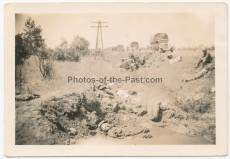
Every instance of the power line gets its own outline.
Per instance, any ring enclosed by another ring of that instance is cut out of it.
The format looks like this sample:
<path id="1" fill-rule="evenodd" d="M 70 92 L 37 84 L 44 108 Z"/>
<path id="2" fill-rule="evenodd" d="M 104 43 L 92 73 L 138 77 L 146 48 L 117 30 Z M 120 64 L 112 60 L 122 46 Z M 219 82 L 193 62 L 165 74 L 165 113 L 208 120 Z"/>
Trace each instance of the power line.
<path id="1" fill-rule="evenodd" d="M 107 23 L 109 22 L 104 22 L 98 21 L 100 22 L 90 22 L 93 23 L 98 23 L 98 26 L 90 26 L 93 27 L 97 27 L 97 32 L 96 43 L 95 52 L 96 50 L 95 55 L 95 60 L 96 58 L 96 57 L 98 49 L 98 40 L 99 42 L 98 35 L 100 31 L 101 38 L 100 42 L 101 40 L 101 46 L 102 50 L 101 51 L 103 55 L 104 58 L 104 55 L 103 43 L 102 34 L 102 29 L 100 28 L 105 27 L 109 27 L 107 26 L 101 26 L 101 23 Z"/>

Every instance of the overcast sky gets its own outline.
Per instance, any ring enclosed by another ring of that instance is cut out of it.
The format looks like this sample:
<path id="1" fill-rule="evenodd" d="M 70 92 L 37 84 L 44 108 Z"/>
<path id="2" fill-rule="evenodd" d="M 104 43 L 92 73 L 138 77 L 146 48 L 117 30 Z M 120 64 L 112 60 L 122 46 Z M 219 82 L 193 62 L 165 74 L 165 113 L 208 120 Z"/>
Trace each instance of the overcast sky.
<path id="1" fill-rule="evenodd" d="M 15 34 L 22 33 L 27 18 L 30 17 L 34 20 L 36 25 L 40 25 L 43 30 L 43 36 L 46 40 L 47 46 L 53 48 L 60 44 L 62 36 L 70 43 L 73 39 L 73 35 L 79 35 L 85 37 L 90 43 L 90 48 L 95 48 L 97 28 L 89 26 L 95 26 L 98 24 L 90 22 L 102 21 L 109 22 L 102 24 L 108 26 L 102 28 L 104 48 L 120 45 L 128 46 L 130 42 L 137 41 L 142 48 L 150 45 L 150 36 L 160 32 L 168 34 L 170 43 L 179 47 L 196 46 L 200 44 L 208 45 L 209 46 L 215 43 L 214 21 L 214 17 L 212 14 L 200 15 L 192 13 L 133 13 L 111 14 L 98 14 L 100 13 L 93 14 L 88 14 L 16 14 L 15 21 Z"/>

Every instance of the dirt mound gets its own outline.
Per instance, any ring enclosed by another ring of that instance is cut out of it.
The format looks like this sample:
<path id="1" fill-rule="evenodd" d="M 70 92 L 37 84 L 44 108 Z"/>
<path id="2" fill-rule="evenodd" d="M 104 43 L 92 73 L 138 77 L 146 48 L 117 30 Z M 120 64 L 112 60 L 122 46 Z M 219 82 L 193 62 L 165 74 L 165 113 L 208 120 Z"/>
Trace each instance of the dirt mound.
<path id="1" fill-rule="evenodd" d="M 77 94 L 73 93 L 65 96 L 62 98 L 56 99 L 49 101 L 47 101 L 41 104 L 41 111 L 40 109 L 41 114 L 53 124 L 53 127 L 57 128 L 60 131 L 67 133 L 69 132 L 71 128 L 75 128 L 77 130 L 77 134 L 75 135 L 80 135 L 79 138 L 83 135 L 87 136 L 90 134 L 95 134 L 95 132 L 91 132 L 97 128 L 97 123 L 99 119 L 103 114 L 101 110 L 100 109 L 100 103 L 99 103 L 88 96 L 86 99 L 86 94 Z"/>
<path id="2" fill-rule="evenodd" d="M 45 102 L 41 104 L 40 114 L 47 119 L 43 123 L 41 131 L 55 135 L 56 134 L 63 134 L 61 138 L 66 138 L 59 144 L 63 144 L 63 141 L 70 140 L 69 133 L 71 129 L 76 129 L 76 135 L 72 138 L 77 139 L 84 138 L 90 136 L 94 136 L 95 134 L 108 135 L 107 132 L 103 132 L 98 128 L 98 124 L 103 120 L 104 120 L 113 127 L 121 127 L 135 126 L 137 119 L 147 114 L 147 110 L 143 107 L 135 105 L 135 101 L 132 101 L 131 96 L 136 96 L 136 93 L 137 92 L 123 95 L 122 93 L 129 93 L 126 91 L 115 91 L 110 89 L 109 85 L 101 84 L 95 84 L 92 89 L 88 90 L 81 94 L 75 93 L 66 95 L 62 97 L 53 99 Z M 70 143 L 70 141 L 67 142 Z"/>

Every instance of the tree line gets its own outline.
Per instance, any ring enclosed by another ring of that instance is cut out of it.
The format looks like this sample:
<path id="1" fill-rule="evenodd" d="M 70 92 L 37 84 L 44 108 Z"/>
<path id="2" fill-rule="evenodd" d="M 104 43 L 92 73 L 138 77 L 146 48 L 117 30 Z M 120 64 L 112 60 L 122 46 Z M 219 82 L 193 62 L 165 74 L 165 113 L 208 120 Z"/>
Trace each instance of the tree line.
<path id="1" fill-rule="evenodd" d="M 54 73 L 53 64 L 53 60 L 64 61 L 76 61 L 76 62 L 80 60 L 80 57 L 85 55 L 88 53 L 89 49 L 88 49 L 90 44 L 88 40 L 87 40 L 83 37 L 77 35 L 73 37 L 73 41 L 69 45 L 67 41 L 63 38 L 61 38 L 61 42 L 60 45 L 55 47 L 55 49 L 48 48 L 45 42 L 45 40 L 42 36 L 42 31 L 43 31 L 40 25 L 36 26 L 34 19 L 33 21 L 30 17 L 25 21 L 25 26 L 23 30 L 24 32 L 20 34 L 15 35 L 15 67 L 24 63 L 24 61 L 32 56 L 35 56 L 36 62 L 37 65 L 43 78 L 52 77 Z"/>

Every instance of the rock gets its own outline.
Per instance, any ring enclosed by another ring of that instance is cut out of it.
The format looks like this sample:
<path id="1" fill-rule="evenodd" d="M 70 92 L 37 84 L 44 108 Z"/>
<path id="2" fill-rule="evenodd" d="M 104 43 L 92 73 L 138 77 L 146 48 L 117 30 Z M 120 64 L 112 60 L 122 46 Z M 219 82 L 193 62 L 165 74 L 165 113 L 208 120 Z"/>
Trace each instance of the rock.
<path id="1" fill-rule="evenodd" d="M 135 91 L 129 91 L 128 93 L 131 95 L 137 95 L 137 92 Z"/>
<path id="2" fill-rule="evenodd" d="M 169 104 L 165 102 L 162 102 L 160 106 L 160 109 L 163 111 L 169 110 L 170 108 L 171 107 L 167 105 Z"/>
<path id="3" fill-rule="evenodd" d="M 100 109 L 99 106 L 100 108 L 100 103 L 95 97 L 95 95 L 93 91 L 89 90 L 85 91 L 83 95 L 83 99 L 82 102 L 81 107 L 83 107 L 89 112 L 97 111 L 95 112 L 100 113 Z"/>
<path id="4" fill-rule="evenodd" d="M 118 108 L 118 103 L 113 103 L 113 108 L 112 109 L 115 113 L 117 111 L 119 107 Z"/>
<path id="5" fill-rule="evenodd" d="M 170 60 L 169 61 L 170 65 L 172 65 L 182 60 L 182 57 L 178 57 L 180 56 L 177 57 Z"/>
<path id="6" fill-rule="evenodd" d="M 210 90 L 210 92 L 215 93 L 215 87 L 212 87 Z"/>
<path id="7" fill-rule="evenodd" d="M 94 89 L 98 89 L 102 90 L 106 88 L 107 88 L 107 87 L 105 83 L 101 83 L 97 81 L 98 82 L 92 83 L 92 86 Z M 95 79 L 97 79 L 96 77 Z"/>
<path id="8" fill-rule="evenodd" d="M 66 145 L 70 145 L 70 139 L 67 139 L 65 142 Z"/>
<path id="9" fill-rule="evenodd" d="M 140 133 L 147 133 L 151 131 L 147 128 L 145 128 L 141 130 Z"/>
<path id="10" fill-rule="evenodd" d="M 120 128 L 115 127 L 111 128 L 108 132 L 108 136 L 115 138 L 120 137 L 122 132 L 122 130 Z"/>
<path id="11" fill-rule="evenodd" d="M 115 84 L 113 83 L 109 83 L 109 86 L 113 86 Z"/>
<path id="12" fill-rule="evenodd" d="M 152 108 L 152 115 L 151 120 L 157 122 L 158 121 L 160 108 L 159 103 L 153 103 Z"/>
<path id="13" fill-rule="evenodd" d="M 130 66 L 131 70 L 134 71 L 138 69 L 138 65 L 136 63 L 132 63 Z"/>
<path id="14" fill-rule="evenodd" d="M 175 114 L 175 118 L 183 119 L 184 117 L 184 115 L 180 114 L 176 115 Z"/>
<path id="15" fill-rule="evenodd" d="M 104 98 L 108 98 L 112 100 L 114 97 L 115 96 L 110 95 L 105 92 L 104 91 L 102 97 Z"/>
<path id="16" fill-rule="evenodd" d="M 168 55 L 167 57 L 168 59 L 172 59 L 173 57 L 173 55 Z"/>
<path id="17" fill-rule="evenodd" d="M 134 136 L 129 136 L 125 139 L 134 139 Z"/>
<path id="18" fill-rule="evenodd" d="M 98 124 L 98 126 L 102 132 L 103 131 L 106 132 L 110 130 L 112 126 L 111 125 L 107 123 L 108 122 L 104 120 L 102 121 Z"/>
<path id="19" fill-rule="evenodd" d="M 133 62 L 133 60 L 131 59 L 129 59 L 125 61 L 120 64 L 120 68 L 129 69 L 131 65 Z"/>
<path id="20" fill-rule="evenodd" d="M 147 110 L 143 110 L 139 111 L 137 115 L 140 116 L 145 116 L 143 115 L 147 114 Z"/>
<path id="21" fill-rule="evenodd" d="M 114 92 L 109 89 L 105 89 L 104 91 L 108 94 L 112 96 L 114 95 Z"/>
<path id="22" fill-rule="evenodd" d="M 98 132 L 92 131 L 88 132 L 91 134 L 89 135 L 95 136 L 97 133 Z"/>
<path id="23" fill-rule="evenodd" d="M 121 110 L 125 110 L 126 108 L 124 104 L 123 104 L 119 105 L 119 106 Z"/>
<path id="24" fill-rule="evenodd" d="M 129 95 L 127 91 L 128 90 L 120 90 L 118 91 L 117 92 L 118 96 L 124 98 L 130 97 L 129 96 Z"/>
<path id="25" fill-rule="evenodd" d="M 70 128 L 68 134 L 70 138 L 74 138 L 76 134 L 76 129 L 74 128 Z"/>
<path id="26" fill-rule="evenodd" d="M 65 142 L 66 145 L 72 145 L 76 144 L 76 140 L 74 139 L 67 139 Z"/>
<path id="27" fill-rule="evenodd" d="M 134 113 L 134 110 L 131 108 L 129 108 L 128 111 L 130 113 Z"/>
<path id="28" fill-rule="evenodd" d="M 94 92 L 96 93 L 95 94 L 97 98 L 102 98 L 103 96 L 104 91 L 98 90 Z"/>
<path id="29" fill-rule="evenodd" d="M 112 100 L 110 98 L 106 97 L 104 98 L 102 98 L 102 103 L 108 105 L 112 105 Z"/>
<path id="30" fill-rule="evenodd" d="M 169 110 L 169 107 L 167 106 L 160 106 L 160 110 L 164 111 Z"/>
<path id="31" fill-rule="evenodd" d="M 35 119 L 39 120 L 43 117 L 40 115 Z"/>
<path id="32" fill-rule="evenodd" d="M 124 98 L 121 98 L 119 96 L 116 98 L 114 99 L 115 101 L 114 102 L 117 102 L 119 104 L 125 103 L 125 99 Z M 116 99 L 116 100 L 115 99 Z"/>
<path id="33" fill-rule="evenodd" d="M 146 134 L 148 135 L 143 135 L 142 138 L 152 138 L 152 135 Z"/>
<path id="34" fill-rule="evenodd" d="M 35 98 L 33 97 L 35 96 L 28 94 L 22 94 L 20 95 L 16 95 L 15 98 L 16 101 L 27 101 Z"/>
<path id="35" fill-rule="evenodd" d="M 99 85 L 98 89 L 101 90 L 107 89 L 108 88 L 104 85 Z"/>
<path id="36" fill-rule="evenodd" d="M 141 127 L 151 128 L 152 126 L 153 125 L 149 122 L 144 122 L 139 125 Z"/>
<path id="37" fill-rule="evenodd" d="M 76 140 L 74 139 L 70 139 L 70 145 L 72 145 L 76 144 Z"/>

